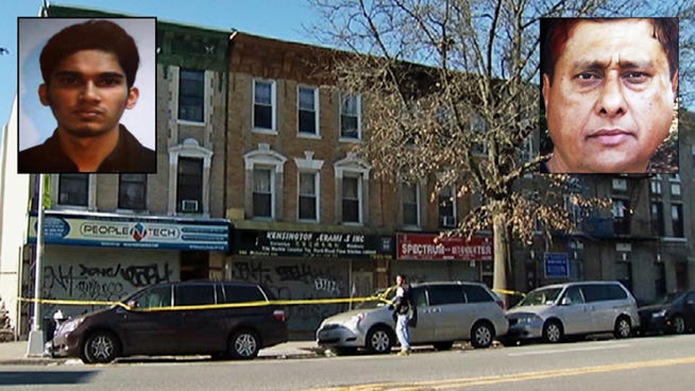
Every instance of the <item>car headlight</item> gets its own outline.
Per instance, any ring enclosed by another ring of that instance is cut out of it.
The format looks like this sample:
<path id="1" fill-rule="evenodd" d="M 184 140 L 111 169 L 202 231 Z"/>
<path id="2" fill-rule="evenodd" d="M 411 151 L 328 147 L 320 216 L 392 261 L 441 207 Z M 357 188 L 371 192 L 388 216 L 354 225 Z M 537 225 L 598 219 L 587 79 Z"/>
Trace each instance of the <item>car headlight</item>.
<path id="1" fill-rule="evenodd" d="M 540 322 L 543 321 L 541 317 L 537 315 L 526 315 L 518 318 L 517 319 L 517 323 L 520 324 L 528 324 Z"/>
<path id="2" fill-rule="evenodd" d="M 67 321 L 60 326 L 57 331 L 59 333 L 69 333 L 75 330 L 84 320 L 84 318 L 80 317 L 81 318 L 72 319 Z"/>
<path id="3" fill-rule="evenodd" d="M 665 309 L 652 313 L 652 318 L 656 318 L 663 317 L 666 315 L 666 309 Z"/>

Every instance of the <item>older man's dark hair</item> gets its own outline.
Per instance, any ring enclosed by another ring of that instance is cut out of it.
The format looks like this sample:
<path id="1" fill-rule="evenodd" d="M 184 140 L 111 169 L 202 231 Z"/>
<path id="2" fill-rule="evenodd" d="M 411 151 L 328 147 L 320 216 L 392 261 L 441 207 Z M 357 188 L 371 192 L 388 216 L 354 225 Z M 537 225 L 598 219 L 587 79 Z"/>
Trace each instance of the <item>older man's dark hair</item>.
<path id="1" fill-rule="evenodd" d="M 125 75 L 128 88 L 133 86 L 140 60 L 138 50 L 134 40 L 122 27 L 113 22 L 105 20 L 90 20 L 83 23 L 68 26 L 51 37 L 41 52 L 40 59 L 41 72 L 45 83 L 50 84 L 52 72 L 63 59 L 79 51 L 86 50 L 99 50 L 114 54 Z"/>

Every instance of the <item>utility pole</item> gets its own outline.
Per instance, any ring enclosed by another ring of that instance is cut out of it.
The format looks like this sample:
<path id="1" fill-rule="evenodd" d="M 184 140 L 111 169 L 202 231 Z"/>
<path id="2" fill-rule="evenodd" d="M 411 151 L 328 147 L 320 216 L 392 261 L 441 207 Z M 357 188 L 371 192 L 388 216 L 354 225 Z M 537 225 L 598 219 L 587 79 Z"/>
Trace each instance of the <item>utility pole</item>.
<path id="1" fill-rule="evenodd" d="M 39 182 L 38 197 L 38 214 L 36 230 L 36 255 L 35 270 L 34 293 L 34 300 L 33 304 L 34 312 L 32 327 L 29 336 L 27 356 L 42 356 L 44 351 L 44 340 L 43 331 L 41 327 L 42 318 L 41 305 L 40 301 L 43 282 L 43 268 L 42 264 L 43 246 L 43 236 L 44 232 L 43 227 L 44 207 L 43 203 L 44 193 L 44 174 L 39 174 L 38 178 Z"/>

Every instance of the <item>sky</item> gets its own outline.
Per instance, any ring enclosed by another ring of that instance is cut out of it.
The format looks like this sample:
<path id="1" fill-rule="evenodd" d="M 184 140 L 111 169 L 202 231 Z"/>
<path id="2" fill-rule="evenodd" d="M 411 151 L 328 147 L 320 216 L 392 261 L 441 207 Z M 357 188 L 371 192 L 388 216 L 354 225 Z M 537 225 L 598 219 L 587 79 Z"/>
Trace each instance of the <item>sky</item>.
<path id="1" fill-rule="evenodd" d="M 313 24 L 317 13 L 310 8 L 305 0 L 118 0 L 67 0 L 49 2 L 53 4 L 83 7 L 139 16 L 152 16 L 163 20 L 226 30 L 234 29 L 253 34 L 290 41 L 314 44 L 318 43 L 302 26 Z M 9 54 L 0 55 L 0 127 L 8 122 L 13 100 L 17 91 L 17 75 L 18 53 L 17 33 L 18 29 L 17 18 L 37 16 L 43 0 L 2 0 L 2 12 L 0 12 L 0 47 L 9 49 Z"/>

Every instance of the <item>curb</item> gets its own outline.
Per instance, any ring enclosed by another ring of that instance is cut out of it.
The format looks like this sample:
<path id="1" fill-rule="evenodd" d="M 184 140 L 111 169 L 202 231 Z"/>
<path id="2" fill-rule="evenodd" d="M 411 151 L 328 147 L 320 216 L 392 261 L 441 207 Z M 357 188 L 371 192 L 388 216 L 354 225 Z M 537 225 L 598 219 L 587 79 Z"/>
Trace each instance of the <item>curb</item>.
<path id="1" fill-rule="evenodd" d="M 0 366 L 7 365 L 34 365 L 41 366 L 64 365 L 75 361 L 82 365 L 90 365 L 88 364 L 83 364 L 79 358 L 63 358 L 37 357 L 33 358 L 27 357 L 28 358 L 6 359 L 0 359 Z M 123 361 L 116 361 L 115 363 L 127 364 L 136 363 L 159 362 L 163 361 L 175 363 L 180 361 L 183 362 L 190 361 L 192 357 L 199 357 L 197 356 L 162 356 L 140 357 L 137 356 L 133 357 L 125 357 Z M 272 354 L 258 356 L 255 360 L 270 360 L 274 359 L 278 360 L 289 359 L 308 359 L 321 357 L 322 355 L 313 350 L 304 350 L 303 352 L 289 353 L 284 353 L 280 352 Z M 200 358 L 201 362 L 207 360 L 207 358 Z M 232 360 L 224 360 L 227 361 L 234 361 Z"/>

